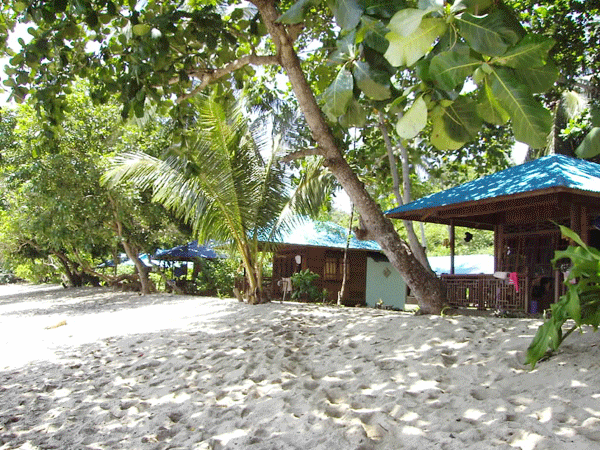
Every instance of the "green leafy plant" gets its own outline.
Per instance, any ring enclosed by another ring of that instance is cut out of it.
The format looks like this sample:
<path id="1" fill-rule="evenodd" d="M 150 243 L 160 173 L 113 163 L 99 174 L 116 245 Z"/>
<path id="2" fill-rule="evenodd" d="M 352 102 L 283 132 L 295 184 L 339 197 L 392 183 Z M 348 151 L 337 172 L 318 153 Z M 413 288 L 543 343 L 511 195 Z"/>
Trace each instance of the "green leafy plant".
<path id="1" fill-rule="evenodd" d="M 596 332 L 600 323 L 600 251 L 585 244 L 578 235 L 567 227 L 559 226 L 563 236 L 572 240 L 576 245 L 572 245 L 563 251 L 557 251 L 553 260 L 554 265 L 566 258 L 571 261 L 571 266 L 565 282 L 567 289 L 566 294 L 561 297 L 560 301 L 551 306 L 551 317 L 540 326 L 527 351 L 527 363 L 534 367 L 538 361 L 550 352 L 555 351 L 572 332 L 584 325 L 591 325 Z M 570 319 L 576 323 L 564 333 L 562 326 Z"/>
<path id="2" fill-rule="evenodd" d="M 219 296 L 220 298 L 233 296 L 233 290 L 235 283 L 235 278 L 236 270 L 239 265 L 239 261 L 234 258 L 227 259 L 205 260 L 202 269 L 196 281 L 199 287 L 199 291 L 204 291 L 210 294 Z"/>
<path id="3" fill-rule="evenodd" d="M 307 269 L 294 274 L 291 278 L 293 289 L 291 296 L 292 299 L 299 300 L 304 297 L 307 297 L 309 301 L 313 301 L 317 299 L 321 299 L 323 297 L 321 293 L 314 284 L 314 280 L 319 277 L 319 275 Z"/>

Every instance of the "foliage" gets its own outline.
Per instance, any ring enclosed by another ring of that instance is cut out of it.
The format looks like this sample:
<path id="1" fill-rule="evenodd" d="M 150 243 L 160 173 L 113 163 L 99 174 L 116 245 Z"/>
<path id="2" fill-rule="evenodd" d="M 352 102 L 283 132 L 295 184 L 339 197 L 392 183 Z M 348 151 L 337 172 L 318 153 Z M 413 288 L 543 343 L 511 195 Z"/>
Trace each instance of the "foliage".
<path id="1" fill-rule="evenodd" d="M 104 128 L 111 119 L 107 109 L 94 118 L 83 120 L 83 97 L 69 99 L 80 115 L 74 114 L 63 126 L 65 131 L 58 142 L 62 152 L 33 159 L 32 154 L 39 153 L 37 149 L 43 145 L 38 136 L 41 127 L 33 111 L 25 106 L 20 109 L 14 137 L 17 145 L 3 148 L 2 182 L 6 189 L 4 196 L 7 214 L 2 216 L 3 252 L 6 258 L 13 258 L 20 253 L 25 259 L 30 256 L 43 258 L 50 254 L 70 254 L 70 258 L 76 258 L 75 251 L 81 260 L 89 260 L 109 252 L 111 246 L 110 233 L 103 224 L 110 218 L 105 192 L 98 185 L 101 171 L 98 151 L 102 144 L 102 139 L 92 140 L 91 135 L 102 136 Z"/>
<path id="2" fill-rule="evenodd" d="M 569 126 L 565 117 L 565 96 L 579 95 L 593 103 L 599 100 L 599 88 L 600 58 L 596 50 L 600 44 L 598 17 L 600 13 L 600 3 L 596 1 L 574 0 L 570 1 L 550 0 L 509 0 L 507 3 L 518 11 L 521 20 L 535 33 L 551 37 L 556 43 L 550 52 L 550 56 L 560 68 L 561 75 L 555 86 L 543 95 L 544 100 L 554 111 L 553 138 L 548 150 L 552 152 L 587 158 L 600 154 L 598 146 L 598 130 L 588 130 L 583 134 L 588 137 L 583 141 L 580 131 Z M 598 124 L 593 125 L 593 119 L 583 123 L 585 128 L 597 127 Z M 540 157 L 540 152 L 530 152 L 530 158 Z"/>
<path id="3" fill-rule="evenodd" d="M 43 127 L 33 108 L 23 104 L 13 113 L 14 125 L 9 134 L 4 126 L 0 135 L 11 137 L 1 141 L 2 162 L 0 168 L 0 181 L 3 186 L 3 205 L 7 213 L 0 215 L 1 253 L 8 264 L 20 264 L 22 269 L 32 273 L 40 271 L 35 266 L 44 263 L 46 271 L 66 273 L 71 283 L 77 284 L 83 272 L 93 272 L 96 264 L 105 259 L 110 259 L 122 241 L 142 252 L 151 252 L 172 234 L 168 216 L 158 205 L 151 204 L 144 194 L 125 189 L 110 192 L 98 183 L 106 165 L 106 157 L 126 146 L 144 145 L 155 150 L 162 140 L 160 134 L 162 127 L 152 124 L 141 129 L 121 122 L 118 108 L 114 103 L 94 107 L 87 96 L 88 87 L 82 82 L 65 98 L 69 111 L 62 124 L 62 132 L 54 141 L 56 148 L 54 154 L 44 151 Z M 120 224 L 120 235 L 117 234 L 117 220 Z"/>
<path id="4" fill-rule="evenodd" d="M 56 268 L 46 264 L 43 260 L 37 259 L 39 260 L 28 260 L 16 265 L 14 272 L 17 277 L 26 280 L 31 283 L 35 284 L 52 283 L 61 283 L 61 278 L 57 274 Z"/>
<path id="5" fill-rule="evenodd" d="M 550 52 L 551 57 L 561 69 L 561 77 L 557 88 L 572 90 L 582 81 L 582 77 L 588 77 L 597 78 L 600 67 L 600 56 L 597 51 L 600 41 L 598 18 L 600 11 L 600 4 L 595 0 L 573 0 L 569 1 L 557 0 L 507 0 L 507 4 L 512 7 L 518 12 L 520 20 L 525 23 L 533 32 L 547 36 L 553 39 L 556 43 Z M 553 90 L 548 94 L 556 95 L 557 91 Z M 592 84 L 597 83 L 592 79 Z"/>
<path id="6" fill-rule="evenodd" d="M 309 269 L 304 269 L 292 275 L 291 280 L 294 289 L 290 297 L 295 300 L 300 300 L 304 298 L 308 298 L 308 301 L 314 301 L 320 299 L 322 299 L 324 294 L 314 285 L 314 281 L 320 276 Z"/>
<path id="7" fill-rule="evenodd" d="M 570 245 L 565 251 L 557 251 L 553 260 L 555 266 L 566 259 L 570 260 L 571 265 L 564 283 L 567 289 L 566 294 L 561 297 L 560 301 L 551 305 L 551 317 L 538 330 L 527 351 L 527 362 L 533 366 L 545 355 L 548 350 L 555 351 L 574 329 L 580 328 L 584 325 L 591 325 L 595 332 L 600 324 L 600 251 L 585 244 L 577 234 L 563 226 L 559 226 L 563 236 L 573 241 L 577 245 Z M 563 334 L 562 326 L 569 320 L 575 321 L 575 325 Z"/>
<path id="8" fill-rule="evenodd" d="M 233 297 L 233 290 L 235 283 L 235 276 L 239 262 L 233 258 L 224 259 L 206 260 L 202 262 L 202 268 L 198 275 L 196 282 L 199 286 L 198 291 L 204 292 L 214 293 L 220 297 Z"/>
<path id="9" fill-rule="evenodd" d="M 324 110 L 331 120 L 358 126 L 361 106 L 356 106 L 361 92 L 366 100 L 389 103 L 392 112 L 402 112 L 396 127 L 399 136 L 408 139 L 415 137 L 430 123 L 430 142 L 439 149 L 457 149 L 475 138 L 484 122 L 493 125 L 505 125 L 510 118 L 516 139 L 537 148 L 545 145 L 551 122 L 550 114 L 532 95 L 551 88 L 559 73 L 547 55 L 555 42 L 546 36 L 528 34 L 509 9 L 495 2 L 479 1 L 466 2 L 460 1 L 451 6 L 441 7 L 432 2 L 420 2 L 418 9 L 390 3 L 369 8 L 355 2 L 336 2 L 336 7 L 346 11 L 354 7 L 358 18 L 343 29 L 337 42 L 338 48 L 332 59 L 340 65 L 337 76 L 324 95 Z M 409 69 L 415 80 L 411 85 L 396 86 L 395 82 Z M 472 79 L 477 87 L 476 91 L 461 95 L 466 79 Z"/>
<path id="10" fill-rule="evenodd" d="M 444 8 L 426 0 L 415 8 L 400 2 L 379 3 L 337 0 L 329 5 L 340 30 L 334 51 L 328 58 L 340 68 L 334 76 L 323 73 L 320 82 L 332 81 L 323 92 L 324 110 L 330 119 L 346 126 L 359 125 L 364 114 L 360 92 L 369 101 L 391 103 L 408 117 L 398 121 L 398 128 L 411 128 L 411 138 L 430 121 L 432 125 L 431 141 L 437 148 L 457 148 L 475 137 L 482 123 L 503 124 L 510 118 L 517 138 L 533 147 L 543 146 L 550 126 L 550 115 L 532 95 L 550 88 L 559 74 L 547 56 L 555 41 L 545 36 L 529 34 L 519 23 L 512 11 L 498 3 L 484 0 L 458 1 Z M 148 1 L 141 8 L 122 0 L 107 2 L 46 2 L 42 5 L 13 0 L 4 7 L 5 34 L 18 22 L 32 22 L 29 42 L 22 41 L 22 50 L 15 52 L 7 49 L 10 59 L 6 82 L 16 100 L 33 95 L 49 122 L 44 132 L 53 135 L 67 108 L 63 96 L 75 74 L 95 80 L 91 98 L 104 102 L 110 95 L 118 94 L 123 104 L 122 114 L 143 117 L 147 99 L 169 108 L 182 120 L 186 104 L 173 105 L 171 96 L 181 97 L 194 90 L 192 78 L 197 76 L 205 86 L 203 76 L 267 43 L 263 41 L 267 31 L 257 15 L 241 7 L 232 7 L 224 15 L 210 2 L 196 2 L 196 8 L 183 8 L 177 3 Z M 323 42 L 332 36 L 312 19 L 317 3 L 300 0 L 283 13 L 278 21 L 290 27 L 303 22 L 313 27 L 310 31 Z M 397 75 L 410 69 L 418 78 L 412 86 L 397 87 Z M 477 93 L 458 96 L 469 76 L 478 85 Z M 85 42 L 98 41 L 97 51 L 86 50 Z M 235 73 L 236 81 L 241 81 L 244 75 L 243 71 Z M 255 58 L 258 64 L 274 62 Z"/>

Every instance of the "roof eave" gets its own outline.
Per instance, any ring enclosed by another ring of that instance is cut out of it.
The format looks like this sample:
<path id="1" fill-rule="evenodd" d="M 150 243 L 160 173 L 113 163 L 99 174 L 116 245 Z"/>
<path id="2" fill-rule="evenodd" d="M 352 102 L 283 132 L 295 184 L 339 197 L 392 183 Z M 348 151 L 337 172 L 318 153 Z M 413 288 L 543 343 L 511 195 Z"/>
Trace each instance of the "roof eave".
<path id="1" fill-rule="evenodd" d="M 556 186 L 547 189 L 528 191 L 515 194 L 493 197 L 485 199 L 442 205 L 387 214 L 390 218 L 434 223 L 449 224 L 454 223 L 455 225 L 483 229 L 493 229 L 493 224 L 477 220 L 478 217 L 491 215 L 492 206 L 510 202 L 555 194 L 569 194 L 584 195 L 588 197 L 600 198 L 600 193 L 571 188 L 563 186 Z M 453 217 L 452 210 L 458 211 L 474 207 L 480 208 L 483 206 L 491 206 L 479 214 L 473 214 L 457 213 Z M 495 211 L 499 212 L 510 208 L 498 207 Z M 441 211 L 446 213 L 442 216 L 438 215 Z"/>

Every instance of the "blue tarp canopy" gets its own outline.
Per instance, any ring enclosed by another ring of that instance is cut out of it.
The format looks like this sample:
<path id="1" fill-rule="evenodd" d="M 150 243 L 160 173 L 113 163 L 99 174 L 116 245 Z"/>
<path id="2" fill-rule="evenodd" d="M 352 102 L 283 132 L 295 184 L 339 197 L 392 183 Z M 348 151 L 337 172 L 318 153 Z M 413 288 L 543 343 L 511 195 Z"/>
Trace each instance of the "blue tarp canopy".
<path id="1" fill-rule="evenodd" d="M 522 199 L 527 199 L 527 204 L 535 206 L 538 199 L 545 195 L 574 194 L 597 202 L 600 198 L 600 165 L 592 162 L 560 155 L 549 155 L 478 179 L 422 198 L 386 212 L 389 217 L 427 222 L 450 223 L 452 219 L 456 219 L 456 225 L 478 228 L 492 229 L 497 220 L 492 214 L 502 209 L 514 208 L 516 198 L 526 207 Z M 487 205 L 485 210 L 475 208 L 476 205 Z"/>
<path id="2" fill-rule="evenodd" d="M 193 241 L 170 249 L 164 250 L 158 250 L 155 255 L 154 258 L 158 260 L 185 261 L 193 260 L 197 258 L 210 259 L 223 258 L 224 256 L 219 254 L 213 249 L 207 246 L 199 245 L 197 241 Z"/>

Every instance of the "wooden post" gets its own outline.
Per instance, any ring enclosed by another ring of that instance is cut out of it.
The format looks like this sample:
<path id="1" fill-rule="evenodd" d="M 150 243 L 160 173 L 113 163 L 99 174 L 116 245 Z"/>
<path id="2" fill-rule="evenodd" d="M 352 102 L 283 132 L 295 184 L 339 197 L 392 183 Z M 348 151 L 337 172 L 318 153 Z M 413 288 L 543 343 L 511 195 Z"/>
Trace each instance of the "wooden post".
<path id="1" fill-rule="evenodd" d="M 561 272 L 557 269 L 555 269 L 554 274 L 555 275 L 554 280 L 554 303 L 558 302 L 560 298 L 562 285 L 561 287 Z"/>
<path id="2" fill-rule="evenodd" d="M 590 219 L 588 209 L 586 206 L 581 206 L 581 217 L 580 221 L 581 225 L 581 231 L 580 235 L 584 243 L 588 245 L 590 244 L 590 239 L 589 235 L 590 229 Z"/>
<path id="3" fill-rule="evenodd" d="M 501 254 L 501 250 L 500 229 L 500 225 L 495 225 L 494 228 L 494 272 L 499 271 Z"/>
<path id="4" fill-rule="evenodd" d="M 450 274 L 453 275 L 455 274 L 455 227 L 454 222 L 452 219 L 449 230 L 450 250 Z"/>
<path id="5" fill-rule="evenodd" d="M 581 235 L 582 229 L 582 224 L 581 215 L 582 217 L 581 205 L 572 203 L 570 207 L 570 228 L 577 234 Z"/>

